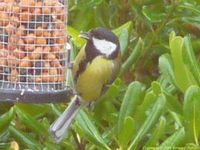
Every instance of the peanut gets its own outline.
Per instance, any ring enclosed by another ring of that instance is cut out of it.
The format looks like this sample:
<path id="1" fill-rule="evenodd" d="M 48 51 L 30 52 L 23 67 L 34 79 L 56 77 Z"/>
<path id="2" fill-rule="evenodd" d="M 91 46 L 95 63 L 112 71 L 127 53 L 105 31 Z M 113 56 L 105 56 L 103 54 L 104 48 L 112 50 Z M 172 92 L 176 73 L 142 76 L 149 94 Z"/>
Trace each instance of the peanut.
<path id="1" fill-rule="evenodd" d="M 44 14 L 48 14 L 52 13 L 52 9 L 49 7 L 45 7 L 45 5 L 42 9 L 42 13 Z"/>
<path id="2" fill-rule="evenodd" d="M 24 50 L 30 52 L 34 51 L 35 47 L 35 45 L 33 44 L 29 44 L 24 46 Z"/>
<path id="3" fill-rule="evenodd" d="M 50 68 L 49 74 L 50 76 L 49 77 L 49 81 L 52 82 L 57 82 L 58 80 L 57 69 L 55 68 Z"/>
<path id="4" fill-rule="evenodd" d="M 10 51 L 12 51 L 17 48 L 16 44 L 9 42 L 7 46 L 7 49 Z"/>
<path id="5" fill-rule="evenodd" d="M 16 1 L 14 0 L 4 0 L 5 3 L 14 3 Z"/>
<path id="6" fill-rule="evenodd" d="M 36 36 L 42 36 L 43 32 L 42 33 L 43 29 L 42 27 L 38 27 L 36 30 Z"/>
<path id="7" fill-rule="evenodd" d="M 60 45 L 65 45 L 66 41 L 66 39 L 64 38 L 59 38 L 56 40 L 56 44 L 57 43 Z"/>
<path id="8" fill-rule="evenodd" d="M 42 81 L 41 77 L 36 77 L 35 80 L 36 83 L 41 83 Z"/>
<path id="9" fill-rule="evenodd" d="M 31 52 L 30 59 L 36 60 L 40 58 L 42 54 L 43 50 L 41 47 L 37 47 L 32 53 Z"/>
<path id="10" fill-rule="evenodd" d="M 47 31 L 44 31 L 43 34 L 44 37 L 51 37 L 51 33 Z"/>
<path id="11" fill-rule="evenodd" d="M 5 11 L 5 9 L 6 3 L 2 1 L 0 3 L 0 11 Z"/>
<path id="12" fill-rule="evenodd" d="M 3 57 L 1 58 L 6 58 L 9 53 L 7 49 L 0 49 L 0 58 Z"/>
<path id="13" fill-rule="evenodd" d="M 1 66 L 5 67 L 7 64 L 7 60 L 5 58 L 1 57 L 0 58 L 0 66 L 3 67 Z"/>
<path id="14" fill-rule="evenodd" d="M 58 46 L 52 46 L 51 51 L 54 52 L 60 52 L 60 47 Z"/>
<path id="15" fill-rule="evenodd" d="M 15 27 L 18 27 L 20 23 L 19 18 L 16 16 L 12 16 L 11 19 L 12 21 L 9 23 L 11 24 Z"/>
<path id="16" fill-rule="evenodd" d="M 65 29 L 65 25 L 63 21 L 57 19 L 56 22 L 56 28 L 59 29 Z"/>
<path id="17" fill-rule="evenodd" d="M 13 13 L 15 14 L 20 13 L 20 7 L 15 5 L 13 7 Z"/>
<path id="18" fill-rule="evenodd" d="M 30 44 L 34 44 L 35 42 L 36 36 L 32 33 L 31 33 L 27 35 L 24 40 L 26 42 L 24 43 Z"/>
<path id="19" fill-rule="evenodd" d="M 24 11 L 29 11 L 30 9 L 34 9 L 31 7 L 35 5 L 35 1 L 33 0 L 20 0 L 20 1 L 19 5 L 23 12 Z"/>
<path id="20" fill-rule="evenodd" d="M 47 54 L 46 53 L 44 58 L 47 60 L 48 60 L 52 61 L 56 59 L 56 56 L 54 54 L 50 53 Z"/>
<path id="21" fill-rule="evenodd" d="M 64 82 L 65 80 L 65 76 L 63 75 L 59 75 L 58 78 L 58 82 Z"/>
<path id="22" fill-rule="evenodd" d="M 50 73 L 45 72 L 44 73 L 43 72 L 41 76 L 42 82 L 49 82 L 50 81 L 49 74 Z"/>
<path id="23" fill-rule="evenodd" d="M 11 70 L 11 74 L 12 75 L 8 76 L 8 81 L 15 82 L 19 81 L 18 80 L 18 75 L 19 75 L 16 69 L 12 69 L 14 70 Z"/>
<path id="24" fill-rule="evenodd" d="M 12 55 L 8 55 L 7 58 L 7 63 L 9 67 L 16 67 L 19 63 L 18 59 L 16 59 L 18 58 Z"/>
<path id="25" fill-rule="evenodd" d="M 19 39 L 18 44 L 19 49 L 24 50 L 25 46 L 25 44 L 23 39 Z"/>
<path id="26" fill-rule="evenodd" d="M 45 53 L 49 53 L 51 50 L 52 49 L 48 46 L 46 46 L 45 48 L 44 46 L 43 52 Z"/>
<path id="27" fill-rule="evenodd" d="M 19 64 L 19 67 L 23 68 L 30 67 L 31 67 L 31 61 L 27 56 L 22 59 L 21 60 Z"/>
<path id="28" fill-rule="evenodd" d="M 17 30 L 16 35 L 19 36 L 25 36 L 25 27 L 22 25 L 21 24 Z"/>
<path id="29" fill-rule="evenodd" d="M 39 45 L 43 45 L 43 46 L 47 44 L 47 42 L 45 38 L 43 37 L 39 37 L 36 39 L 36 43 L 39 47 Z"/>
<path id="30" fill-rule="evenodd" d="M 19 49 L 15 49 L 13 52 L 14 56 L 20 59 L 24 58 L 25 56 L 25 55 L 24 51 L 23 51 Z"/>
<path id="31" fill-rule="evenodd" d="M 58 59 L 53 59 L 51 62 L 51 66 L 54 67 L 60 67 L 60 63 Z"/>
<path id="32" fill-rule="evenodd" d="M 42 10 L 39 8 L 34 8 L 34 11 L 33 9 L 32 13 L 37 15 L 42 13 Z"/>
<path id="33" fill-rule="evenodd" d="M 14 34 L 15 30 L 15 29 L 14 25 L 13 25 L 9 23 L 6 27 L 6 32 L 9 34 Z"/>
<path id="34" fill-rule="evenodd" d="M 20 13 L 20 20 L 26 22 L 28 22 L 31 18 L 31 16 L 28 11 L 24 11 Z"/>
<path id="35" fill-rule="evenodd" d="M 7 13 L 5 12 L 1 12 L 0 15 L 0 24 L 1 26 L 5 26 L 8 25 L 9 21 L 9 17 Z"/>
<path id="36" fill-rule="evenodd" d="M 2 49 L 6 47 L 4 45 L 0 43 L 0 49 Z"/>

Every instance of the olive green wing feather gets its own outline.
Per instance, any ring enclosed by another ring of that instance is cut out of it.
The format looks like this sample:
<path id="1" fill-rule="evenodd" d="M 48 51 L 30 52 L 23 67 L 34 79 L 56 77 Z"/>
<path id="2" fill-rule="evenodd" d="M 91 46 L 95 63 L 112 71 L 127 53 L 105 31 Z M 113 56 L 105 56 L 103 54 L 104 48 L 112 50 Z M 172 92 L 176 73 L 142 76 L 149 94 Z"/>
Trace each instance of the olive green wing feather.
<path id="1" fill-rule="evenodd" d="M 82 70 L 85 69 L 80 67 L 84 67 L 80 65 L 84 63 L 83 62 L 86 60 L 85 47 L 84 45 L 81 50 L 79 52 L 74 61 L 73 67 L 73 71 L 72 71 L 74 79 L 76 80 L 76 79 L 80 73 L 80 70 Z"/>
<path id="2" fill-rule="evenodd" d="M 105 94 L 105 93 L 108 89 L 110 86 L 114 81 L 116 79 L 118 75 L 120 70 L 121 64 L 119 60 L 120 59 L 116 59 L 112 61 L 113 66 L 112 69 L 112 73 L 111 77 L 108 81 L 108 82 L 104 84 L 102 90 L 101 95 Z"/>

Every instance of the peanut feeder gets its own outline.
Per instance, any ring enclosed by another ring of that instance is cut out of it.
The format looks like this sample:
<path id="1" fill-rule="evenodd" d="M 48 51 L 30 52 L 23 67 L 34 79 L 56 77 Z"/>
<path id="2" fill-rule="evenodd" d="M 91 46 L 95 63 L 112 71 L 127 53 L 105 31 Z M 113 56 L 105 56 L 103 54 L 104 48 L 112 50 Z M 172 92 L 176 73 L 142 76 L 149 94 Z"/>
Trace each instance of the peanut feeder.
<path id="1" fill-rule="evenodd" d="M 34 102 L 38 103 L 49 102 L 57 102 L 64 101 L 71 91 L 66 84 L 66 77 L 67 71 L 69 50 L 68 50 L 66 45 L 67 41 L 66 34 L 67 10 L 67 5 L 66 1 L 58 0 L 2 0 L 0 3 L 0 95 L 1 101 L 9 101 Z"/>

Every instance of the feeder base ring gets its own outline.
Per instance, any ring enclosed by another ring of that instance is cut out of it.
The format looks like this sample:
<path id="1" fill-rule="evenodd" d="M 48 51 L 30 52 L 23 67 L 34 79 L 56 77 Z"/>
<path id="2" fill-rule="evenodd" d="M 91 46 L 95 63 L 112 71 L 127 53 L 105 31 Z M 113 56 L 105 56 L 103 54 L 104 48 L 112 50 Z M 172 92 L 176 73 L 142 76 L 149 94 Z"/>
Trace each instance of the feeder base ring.
<path id="1" fill-rule="evenodd" d="M 69 101 L 69 100 L 72 95 L 72 94 L 71 90 L 54 91 L 47 92 L 43 92 L 35 91 L 37 92 L 27 91 L 18 90 L 2 89 L 4 90 L 0 90 L 0 102 L 12 102 L 29 103 L 54 103 L 65 102 Z"/>
<path id="2" fill-rule="evenodd" d="M 44 86 L 43 85 L 43 89 L 47 89 L 45 91 L 41 91 L 41 89 L 35 90 L 34 90 L 30 88 L 26 88 L 25 84 L 22 88 L 19 89 L 19 85 L 12 86 L 4 83 L 2 84 L 0 81 L 0 85 L 2 85 L 4 84 L 3 88 L 0 89 L 0 102 L 10 102 L 31 103 L 54 103 L 65 102 L 70 100 L 71 96 L 73 96 L 73 92 L 71 88 L 67 87 L 66 87 L 63 89 L 56 90 L 52 88 L 48 88 Z M 21 85 L 20 85 L 21 88 L 23 86 Z"/>

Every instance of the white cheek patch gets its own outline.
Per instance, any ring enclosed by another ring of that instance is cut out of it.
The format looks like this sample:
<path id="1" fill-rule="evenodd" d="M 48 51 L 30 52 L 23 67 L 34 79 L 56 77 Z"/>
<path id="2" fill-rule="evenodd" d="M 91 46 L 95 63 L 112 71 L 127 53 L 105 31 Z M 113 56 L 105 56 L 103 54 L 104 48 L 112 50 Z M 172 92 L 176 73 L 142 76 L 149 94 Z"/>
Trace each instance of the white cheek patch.
<path id="1" fill-rule="evenodd" d="M 116 49 L 117 47 L 117 45 L 109 41 L 104 40 L 106 39 L 101 40 L 96 38 L 93 38 L 93 43 L 97 50 L 99 50 L 101 53 L 106 55 L 107 56 L 111 55 Z"/>

